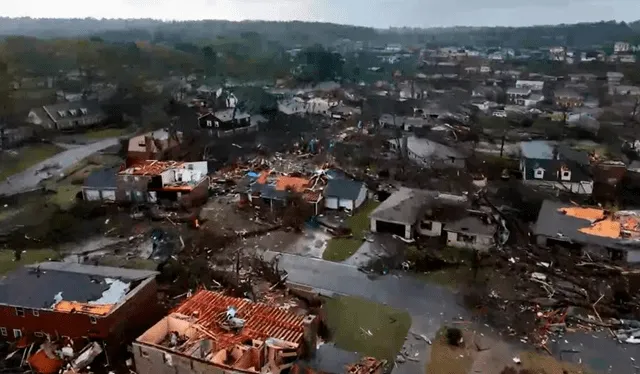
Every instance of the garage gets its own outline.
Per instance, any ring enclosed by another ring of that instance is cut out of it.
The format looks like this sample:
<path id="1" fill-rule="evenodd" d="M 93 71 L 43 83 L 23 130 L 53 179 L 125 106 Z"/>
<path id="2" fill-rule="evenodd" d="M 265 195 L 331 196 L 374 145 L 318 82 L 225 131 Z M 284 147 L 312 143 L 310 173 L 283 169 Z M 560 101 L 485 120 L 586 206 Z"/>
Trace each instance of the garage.
<path id="1" fill-rule="evenodd" d="M 116 202 L 116 175 L 119 168 L 107 168 L 94 171 L 86 178 L 82 188 L 82 195 L 84 200 L 89 201 L 93 201 Z"/>
<path id="2" fill-rule="evenodd" d="M 381 221 L 376 220 L 375 222 L 376 232 L 381 233 L 393 234 L 397 235 L 401 237 L 405 237 L 406 229 L 406 225 L 396 223 Z"/>

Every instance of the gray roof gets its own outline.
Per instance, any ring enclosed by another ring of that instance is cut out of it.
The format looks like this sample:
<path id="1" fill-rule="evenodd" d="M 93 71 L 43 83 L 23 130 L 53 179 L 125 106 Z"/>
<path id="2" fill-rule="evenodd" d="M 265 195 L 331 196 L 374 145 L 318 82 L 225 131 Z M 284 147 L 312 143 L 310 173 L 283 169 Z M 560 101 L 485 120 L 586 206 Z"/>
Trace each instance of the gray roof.
<path id="1" fill-rule="evenodd" d="M 545 200 L 540 209 L 537 221 L 533 227 L 533 234 L 560 240 L 567 240 L 578 243 L 583 244 L 617 248 L 623 249 L 625 248 L 629 249 L 633 246 L 636 250 L 640 247 L 640 243 L 636 241 L 603 237 L 587 234 L 579 231 L 580 229 L 590 227 L 592 223 L 588 220 L 575 217 L 561 213 L 558 209 L 571 207 L 571 204 L 559 202 L 560 201 Z"/>
<path id="2" fill-rule="evenodd" d="M 468 157 L 459 150 L 425 138 L 419 138 L 411 135 L 407 140 L 407 146 L 410 152 L 412 152 L 416 157 L 434 160 L 464 159 Z"/>
<path id="3" fill-rule="evenodd" d="M 97 101 L 78 101 L 74 102 L 69 102 L 43 106 L 45 111 L 54 121 L 58 121 L 62 119 L 66 119 L 79 118 L 87 116 L 95 116 L 97 115 L 104 116 L 105 114 Z M 86 110 L 86 115 L 82 112 Z M 64 112 L 64 117 L 60 114 Z"/>
<path id="4" fill-rule="evenodd" d="M 490 236 L 494 235 L 497 230 L 496 224 L 488 224 L 482 221 L 479 217 L 473 216 L 467 216 L 461 219 L 450 223 L 446 223 L 443 230 L 447 231 L 466 234 L 473 234 L 477 235 Z"/>
<path id="5" fill-rule="evenodd" d="M 555 143 L 550 142 L 541 140 L 533 140 L 535 141 L 522 142 L 520 143 L 521 153 L 523 157 L 531 159 L 554 159 L 554 149 Z"/>
<path id="6" fill-rule="evenodd" d="M 7 275 L 4 279 L 0 280 L 0 304 L 33 309 L 52 309 L 56 302 L 63 300 L 84 303 L 89 303 L 101 301 L 107 304 L 116 304 L 122 301 L 125 295 L 136 287 L 130 283 L 155 276 L 157 272 L 85 265 L 73 263 L 55 262 L 47 262 L 39 264 L 25 266 Z M 127 288 L 113 289 L 118 286 Z"/>
<path id="7" fill-rule="evenodd" d="M 364 185 L 364 183 L 360 181 L 356 181 L 347 179 L 330 179 L 325 190 L 325 196 L 330 197 L 337 197 L 341 199 L 349 200 L 353 200 L 355 201 L 358 197 Z"/>
<path id="8" fill-rule="evenodd" d="M 218 111 L 214 113 L 214 116 L 219 120 L 223 122 L 227 122 L 232 120 L 234 117 L 234 109 L 227 109 L 219 111 Z M 247 119 L 250 118 L 250 114 L 243 112 L 239 110 L 236 110 L 235 116 L 235 120 Z"/>
<path id="9" fill-rule="evenodd" d="M 392 194 L 375 209 L 370 213 L 369 217 L 377 220 L 403 224 L 414 224 L 423 212 L 429 200 L 433 193 L 429 191 L 401 187 L 400 189 Z"/>
<path id="10" fill-rule="evenodd" d="M 102 189 L 109 188 L 116 189 L 116 175 L 118 171 L 118 167 L 113 168 L 106 168 L 98 170 L 93 171 L 85 180 L 83 187 L 88 188 L 95 188 Z"/>

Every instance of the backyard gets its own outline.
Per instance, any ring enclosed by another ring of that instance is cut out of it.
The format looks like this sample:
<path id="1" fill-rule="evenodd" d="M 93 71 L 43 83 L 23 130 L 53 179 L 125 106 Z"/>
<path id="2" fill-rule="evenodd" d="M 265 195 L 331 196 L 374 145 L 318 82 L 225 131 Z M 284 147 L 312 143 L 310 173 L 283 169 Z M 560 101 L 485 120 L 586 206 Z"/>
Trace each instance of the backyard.
<path id="1" fill-rule="evenodd" d="M 336 262 L 344 261 L 354 254 L 362 244 L 364 239 L 365 234 L 369 231 L 370 225 L 369 214 L 381 203 L 370 200 L 363 204 L 356 212 L 353 216 L 349 217 L 346 221 L 347 226 L 351 229 L 352 237 L 348 238 L 334 238 L 330 240 L 323 254 L 323 259 Z"/>
<path id="2" fill-rule="evenodd" d="M 411 324 L 411 317 L 406 311 L 398 310 L 388 306 L 354 297 L 343 296 L 329 299 L 324 306 L 326 321 L 334 341 L 337 347 L 352 352 L 357 352 L 362 355 L 374 357 L 392 362 L 402 347 Z"/>

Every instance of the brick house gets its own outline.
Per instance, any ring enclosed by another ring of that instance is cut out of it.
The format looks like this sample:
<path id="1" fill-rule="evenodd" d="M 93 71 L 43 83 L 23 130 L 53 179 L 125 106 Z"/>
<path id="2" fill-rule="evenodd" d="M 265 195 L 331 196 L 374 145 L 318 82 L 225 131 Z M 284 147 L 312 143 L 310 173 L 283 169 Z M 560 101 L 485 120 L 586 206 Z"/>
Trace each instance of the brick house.
<path id="1" fill-rule="evenodd" d="M 150 203 L 161 202 L 174 203 L 189 207 L 204 204 L 208 197 L 209 179 L 207 162 L 185 162 L 148 160 L 120 171 L 116 177 L 116 202 Z"/>
<path id="2" fill-rule="evenodd" d="M 175 159 L 180 149 L 183 137 L 182 132 L 172 131 L 168 129 L 161 129 L 133 137 L 129 139 L 127 153 L 127 165 L 129 166 L 149 160 L 166 160 Z"/>
<path id="3" fill-rule="evenodd" d="M 157 312 L 157 288 L 155 277 L 158 272 L 86 265 L 63 262 L 47 262 L 21 267 L 0 280 L 0 340 L 17 340 L 23 337 L 41 337 L 48 333 L 53 339 L 64 336 L 72 338 L 85 337 L 111 341 L 120 343 L 129 328 L 139 326 L 143 327 L 150 316 Z"/>

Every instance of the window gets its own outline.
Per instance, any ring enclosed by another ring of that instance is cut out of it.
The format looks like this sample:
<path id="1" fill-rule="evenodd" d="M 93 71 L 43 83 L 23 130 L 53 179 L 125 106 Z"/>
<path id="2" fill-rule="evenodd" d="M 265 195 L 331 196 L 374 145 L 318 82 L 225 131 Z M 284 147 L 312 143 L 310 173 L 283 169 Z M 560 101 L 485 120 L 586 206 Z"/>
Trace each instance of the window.
<path id="1" fill-rule="evenodd" d="M 97 320 L 96 317 L 90 316 L 90 323 L 93 324 L 97 324 Z"/>
<path id="2" fill-rule="evenodd" d="M 431 221 L 425 221 L 421 222 L 421 229 L 426 230 L 432 230 L 433 226 L 433 222 Z"/>
<path id="3" fill-rule="evenodd" d="M 460 233 L 458 233 L 457 240 L 459 242 L 469 243 L 473 243 L 474 241 L 474 236 Z"/>
<path id="4" fill-rule="evenodd" d="M 544 169 L 540 168 L 538 168 L 534 170 L 534 178 L 539 179 L 545 178 L 544 177 Z"/>
<path id="5" fill-rule="evenodd" d="M 149 356 L 148 352 L 142 350 L 142 348 L 140 348 L 140 355 L 143 357 L 148 358 Z"/>
<path id="6" fill-rule="evenodd" d="M 35 337 L 39 337 L 40 338 L 44 336 L 45 335 L 41 332 L 35 332 L 34 335 Z"/>
<path id="7" fill-rule="evenodd" d="M 6 337 L 7 335 L 7 329 L 4 327 L 0 327 L 0 335 Z"/>
<path id="8" fill-rule="evenodd" d="M 32 310 L 32 313 L 34 317 L 39 317 L 39 311 L 37 310 Z"/>
<path id="9" fill-rule="evenodd" d="M 206 123 L 207 127 L 212 127 L 213 125 L 212 121 L 211 120 L 207 120 Z"/>
<path id="10" fill-rule="evenodd" d="M 16 306 L 15 311 L 16 316 L 23 317 L 25 316 L 25 312 L 23 308 L 17 308 Z"/>
<path id="11" fill-rule="evenodd" d="M 571 180 L 571 172 L 567 170 L 562 170 L 561 174 L 561 178 L 563 181 L 567 181 Z"/>
<path id="12" fill-rule="evenodd" d="M 62 118 L 66 117 L 66 112 L 61 110 L 57 112 L 60 117 Z"/>
<path id="13" fill-rule="evenodd" d="M 19 329 L 13 329 L 14 338 L 16 338 L 17 339 L 22 337 L 22 331 Z"/>
<path id="14" fill-rule="evenodd" d="M 89 111 L 85 108 L 81 108 L 80 110 L 82 114 L 82 115 L 86 115 L 88 112 Z"/>
<path id="15" fill-rule="evenodd" d="M 77 110 L 73 109 L 71 110 L 69 110 L 70 115 L 72 116 L 76 116 L 77 114 Z"/>

